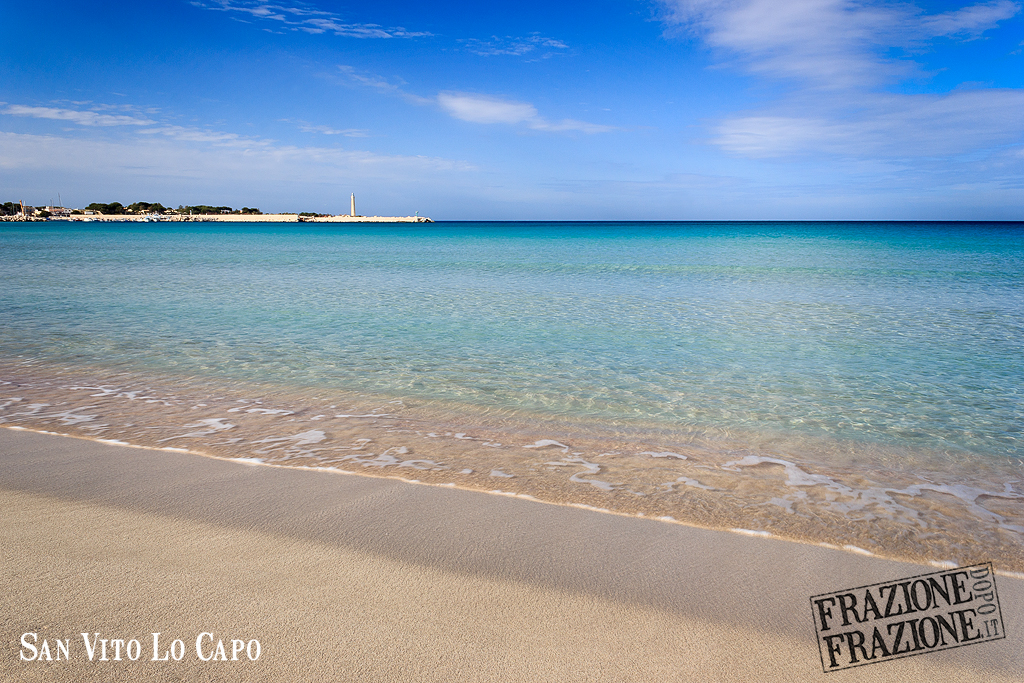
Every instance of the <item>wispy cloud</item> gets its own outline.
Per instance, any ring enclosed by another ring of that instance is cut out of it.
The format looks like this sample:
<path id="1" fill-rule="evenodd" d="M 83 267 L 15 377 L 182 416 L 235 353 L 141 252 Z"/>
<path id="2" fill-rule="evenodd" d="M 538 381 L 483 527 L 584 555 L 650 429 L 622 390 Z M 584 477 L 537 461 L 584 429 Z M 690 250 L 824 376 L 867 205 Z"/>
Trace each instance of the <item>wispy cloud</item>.
<path id="1" fill-rule="evenodd" d="M 84 111 L 59 108 L 18 105 L 10 105 L 1 113 L 17 116 L 66 121 L 84 126 L 146 126 L 154 124 L 153 120 L 136 116 L 108 114 L 89 110 Z"/>
<path id="2" fill-rule="evenodd" d="M 50 107 L 43 107 L 12 104 L 0 110 L 0 114 L 64 121 L 83 126 L 96 127 L 129 126 L 138 127 L 136 133 L 141 136 L 167 138 L 183 142 L 205 143 L 222 147 L 251 148 L 268 146 L 273 143 L 262 138 L 198 127 L 174 125 L 134 115 L 110 114 L 102 112 L 109 109 L 135 110 L 135 107 L 124 105 L 119 106 L 78 102 L 79 105 L 91 104 L 92 110 L 78 110 Z M 369 137 L 369 131 L 362 129 L 338 129 L 323 125 L 316 125 L 303 121 L 297 121 L 298 127 L 301 132 L 359 138 Z"/>
<path id="3" fill-rule="evenodd" d="M 430 32 L 421 32 L 409 31 L 402 27 L 384 27 L 376 24 L 344 22 L 340 15 L 314 7 L 306 3 L 266 2 L 259 0 L 195 0 L 191 4 L 201 8 L 247 16 L 253 19 L 277 22 L 279 27 L 315 34 L 329 33 L 338 36 L 354 38 L 385 38 L 430 36 Z"/>
<path id="4" fill-rule="evenodd" d="M 56 150 L 61 146 L 71 149 L 98 149 L 117 150 L 119 156 L 126 148 L 159 149 L 164 156 L 204 154 L 223 154 L 225 159 L 262 159 L 269 164 L 271 160 L 293 160 L 297 163 L 302 159 L 338 165 L 353 164 L 405 164 L 425 168 L 459 170 L 470 168 L 463 162 L 423 156 L 381 155 L 370 152 L 332 147 L 304 146 L 284 143 L 256 135 L 247 135 L 206 126 L 186 126 L 136 115 L 105 113 L 109 111 L 133 112 L 148 111 L 157 114 L 157 110 L 129 104 L 113 105 L 83 101 L 76 104 L 90 109 L 75 109 L 24 105 L 0 102 L 0 114 L 71 122 L 86 127 L 113 126 L 129 127 L 120 131 L 118 137 L 74 134 L 64 135 L 37 135 L 0 132 L 7 146 L 0 148 L 0 168 L 32 167 L 41 162 L 38 156 L 23 152 L 34 145 L 39 149 L 46 148 L 50 155 L 46 163 L 59 165 L 64 157 Z M 295 123 L 301 131 L 332 136 L 353 137 L 368 137 L 368 131 L 354 128 L 341 129 L 300 120 L 283 119 Z M 123 154 L 136 160 L 146 154 Z M 152 163 L 141 166 L 159 166 L 159 160 Z"/>
<path id="5" fill-rule="evenodd" d="M 854 158 L 901 158 L 963 155 L 1018 142 L 1024 134 L 1024 89 L 964 89 L 942 94 L 918 95 L 893 92 L 904 79 L 926 76 L 911 58 L 937 38 L 971 39 L 997 27 L 999 23 L 1019 13 L 1021 6 L 1008 0 L 996 0 L 938 14 L 928 14 L 911 4 L 864 0 L 791 0 L 781 3 L 770 0 L 663 0 L 669 30 L 685 30 L 707 42 L 724 62 L 769 79 L 787 79 L 795 86 L 789 94 L 759 110 L 728 116 L 712 126 L 712 142 L 732 154 L 759 158 L 819 155 L 837 155 Z"/>
<path id="6" fill-rule="evenodd" d="M 526 103 L 514 102 L 485 96 L 455 93 L 440 93 L 437 98 L 438 102 L 444 110 L 454 117 L 467 122 L 487 124 L 502 123 L 511 125 L 538 120 L 538 112 L 533 105 Z"/>
<path id="7" fill-rule="evenodd" d="M 143 128 L 138 131 L 139 135 L 168 138 L 182 142 L 206 143 L 220 147 L 252 148 L 270 146 L 271 142 L 267 140 L 250 136 L 244 136 L 232 133 L 192 127 L 186 127 L 175 125 L 163 125 L 150 128 Z"/>
<path id="8" fill-rule="evenodd" d="M 541 117 L 535 107 L 528 103 L 511 101 L 484 95 L 453 92 L 442 92 L 437 97 L 437 101 L 443 110 L 455 118 L 472 123 L 517 125 L 522 124 L 533 130 L 560 132 L 576 131 L 591 134 L 613 131 L 614 127 L 567 119 L 556 122 L 549 121 Z"/>
<path id="9" fill-rule="evenodd" d="M 349 65 L 338 65 L 339 71 L 354 84 L 371 88 L 385 94 L 395 95 L 415 104 L 421 105 L 430 104 L 432 100 L 407 92 L 403 87 L 407 84 L 403 81 L 396 83 L 386 77 L 361 71 Z"/>
<path id="10" fill-rule="evenodd" d="M 207 170 L 224 169 L 244 171 L 243 177 L 270 181 L 282 178 L 315 178 L 326 169 L 360 171 L 412 168 L 437 171 L 464 171 L 474 169 L 468 163 L 449 159 L 411 155 L 382 155 L 364 151 L 276 144 L 271 141 L 228 149 L 201 144 L 175 144 L 182 142 L 210 142 L 200 137 L 167 139 L 156 137 L 122 141 L 88 140 L 50 135 L 0 133 L 0 167 L 8 169 L 57 167 L 65 170 L 101 168 L 108 170 L 144 169 L 159 175 L 179 175 L 216 180 L 214 176 L 205 175 Z"/>
<path id="11" fill-rule="evenodd" d="M 712 47 L 723 51 L 755 73 L 801 78 L 818 86 L 837 88 L 871 85 L 916 73 L 916 65 L 907 59 L 891 56 L 892 50 L 913 50 L 929 40 L 946 36 L 975 37 L 1018 13 L 1021 6 L 1008 0 L 996 0 L 941 14 L 927 15 L 909 3 L 846 0 L 662 0 L 666 20 L 670 27 L 691 32 L 701 37 Z"/>
<path id="12" fill-rule="evenodd" d="M 404 81 L 400 83 L 393 83 L 385 77 L 379 75 L 362 72 L 349 65 L 339 65 L 338 68 L 342 73 L 357 83 L 369 87 L 384 91 L 395 92 L 401 92 L 401 87 L 406 84 Z"/>
<path id="13" fill-rule="evenodd" d="M 62 178 L 76 186 L 84 204 L 91 193 L 106 197 L 113 187 L 121 196 L 156 197 L 167 203 L 188 203 L 218 197 L 217 202 L 256 205 L 266 210 L 345 210 L 349 188 L 374 188 L 380 211 L 411 211 L 441 185 L 448 189 L 474 183 L 476 167 L 460 160 L 415 155 L 387 154 L 320 146 L 297 146 L 264 141 L 260 144 L 241 144 L 243 138 L 226 135 L 211 142 L 202 136 L 136 135 L 119 140 L 0 132 L 0 169 L 5 186 L 23 183 L 27 188 L 43 179 Z M 420 206 L 437 210 L 436 204 L 427 203 Z M 240 144 L 222 144 L 225 138 Z"/>
<path id="14" fill-rule="evenodd" d="M 926 36 L 960 36 L 972 38 L 980 35 L 984 32 L 997 27 L 1000 22 L 1017 15 L 1021 8 L 1020 4 L 1007 0 L 996 0 L 991 2 L 974 5 L 955 11 L 923 17 L 922 27 Z"/>
<path id="15" fill-rule="evenodd" d="M 795 156 L 822 153 L 852 157 L 895 158 L 953 156 L 1019 142 L 1024 134 L 1024 91 L 1007 89 L 957 90 L 945 95 L 893 95 L 863 94 L 853 115 L 804 107 L 804 114 L 789 115 L 768 113 L 728 118 L 716 126 L 713 142 L 729 152 L 744 156 L 763 158 Z"/>
<path id="16" fill-rule="evenodd" d="M 104 169 L 110 173 L 135 172 L 168 177 L 194 177 L 216 183 L 219 173 L 228 169 L 238 176 L 255 180 L 281 178 L 315 180 L 319 175 L 394 173 L 400 175 L 401 168 L 413 174 L 430 171 L 461 171 L 473 168 L 464 162 L 440 158 L 409 155 L 381 155 L 372 152 L 339 148 L 283 144 L 275 140 L 205 127 L 175 125 L 139 117 L 48 107 L 37 107 L 13 104 L 0 110 L 4 114 L 68 121 L 85 126 L 132 126 L 117 139 L 71 136 L 0 133 L 0 168 L 9 170 L 54 168 L 64 171 L 88 171 Z M 328 135 L 367 137 L 367 131 L 356 129 L 337 129 L 298 121 L 300 130 Z M 122 104 L 121 109 L 134 109 Z"/>
<path id="17" fill-rule="evenodd" d="M 552 132 L 580 132 L 589 134 L 609 132 L 617 129 L 612 126 L 601 125 L 573 119 L 563 119 L 559 121 L 550 121 L 542 117 L 531 103 L 513 101 L 487 95 L 456 92 L 442 92 L 432 98 L 424 97 L 407 92 L 404 81 L 397 83 L 385 77 L 358 71 L 353 66 L 341 65 L 338 69 L 355 84 L 371 88 L 381 93 L 400 97 L 413 104 L 424 106 L 438 106 L 454 118 L 471 123 L 488 124 L 522 125 L 533 130 Z"/>
<path id="18" fill-rule="evenodd" d="M 193 127 L 163 124 L 155 120 L 135 116 L 107 114 L 98 112 L 45 107 L 37 107 L 21 105 L 11 105 L 0 112 L 5 114 L 71 122 L 79 125 L 92 127 L 137 126 L 135 133 L 141 136 L 159 136 L 185 142 L 200 142 L 225 146 L 248 147 L 266 145 L 267 142 L 257 138 Z M 99 108 L 104 105 L 95 105 Z"/>
<path id="19" fill-rule="evenodd" d="M 315 133 L 327 135 L 339 135 L 347 137 L 362 138 L 369 137 L 369 131 L 364 129 L 335 129 L 325 125 L 315 125 L 303 122 L 299 122 L 299 130 L 308 133 Z"/>
<path id="20" fill-rule="evenodd" d="M 470 39 L 460 39 L 459 42 L 463 44 L 468 51 L 482 56 L 496 56 L 500 55 L 515 56 L 526 56 L 539 51 L 543 53 L 539 57 L 548 58 L 568 49 L 568 45 L 557 39 L 545 37 L 536 32 L 524 37 L 504 36 L 505 37 L 493 36 L 488 40 Z"/>

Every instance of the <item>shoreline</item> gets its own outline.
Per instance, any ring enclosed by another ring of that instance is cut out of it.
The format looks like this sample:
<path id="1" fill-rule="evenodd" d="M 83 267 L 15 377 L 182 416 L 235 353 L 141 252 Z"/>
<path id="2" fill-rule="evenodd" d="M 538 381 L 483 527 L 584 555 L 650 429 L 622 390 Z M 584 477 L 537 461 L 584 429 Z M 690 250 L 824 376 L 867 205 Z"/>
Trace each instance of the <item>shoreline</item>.
<path id="1" fill-rule="evenodd" d="M 218 215 L 212 214 L 194 215 L 164 214 L 142 215 L 113 215 L 95 214 L 52 219 L 38 219 L 39 221 L 60 222 L 217 222 L 244 223 L 290 223 L 303 222 L 322 223 L 433 223 L 431 218 L 419 216 L 353 216 L 347 215 L 325 216 L 304 216 L 297 214 L 250 214 L 240 215 L 230 214 Z"/>
<path id="2" fill-rule="evenodd" d="M 0 430 L 0 486 L 5 544 L 4 571 L 10 579 L 3 631 L 16 650 L 19 635 L 27 630 L 54 638 L 96 632 L 118 638 L 160 632 L 171 638 L 214 632 L 218 637 L 259 638 L 264 654 L 258 662 L 161 664 L 147 661 L 102 664 L 76 660 L 42 664 L 2 663 L 22 680 L 105 680 L 118 673 L 139 681 L 216 676 L 218 680 L 271 680 L 336 677 L 376 680 L 647 680 L 702 677 L 714 680 L 822 680 L 808 597 L 828 591 L 924 573 L 934 568 L 791 543 L 548 505 L 527 505 L 518 499 L 370 477 L 319 477 L 300 469 L 252 467 L 175 452 L 158 453 L 21 431 Z M 856 680 L 883 681 L 951 680 L 971 676 L 1010 681 L 1019 673 L 1024 650 L 1018 628 L 1002 640 L 858 668 Z M 998 588 L 1004 616 L 1013 624 L 1024 607 L 1024 580 L 1000 576 Z"/>
<path id="3" fill-rule="evenodd" d="M 849 463 L 818 464 L 770 439 L 770 448 L 698 434 L 626 433 L 616 429 L 567 431 L 573 424 L 488 418 L 487 414 L 453 413 L 454 406 L 433 406 L 318 388 L 302 390 L 266 385 L 229 383 L 115 374 L 35 368 L 6 371 L 0 392 L 0 424 L 144 448 L 181 450 L 226 460 L 239 460 L 291 469 L 305 468 L 411 480 L 435 486 L 530 497 L 552 504 L 606 510 L 618 515 L 676 522 L 702 529 L 739 529 L 821 547 L 835 547 L 913 562 L 964 565 L 991 560 L 1002 571 L 1024 573 L 1019 536 L 1011 530 L 1020 515 L 1017 494 L 996 483 L 1007 473 L 996 467 L 985 478 L 976 466 L 967 480 L 944 469 L 929 473 L 928 461 L 901 454 L 900 470 L 877 472 L 868 456 L 883 464 L 888 454 L 852 453 Z"/>
<path id="4" fill-rule="evenodd" d="M 250 458 L 216 455 L 197 450 L 173 447 L 156 447 L 79 435 L 0 424 L 0 429 L 78 440 L 123 448 L 190 455 L 239 465 L 324 474 L 394 480 L 404 484 L 463 491 L 490 496 L 508 497 L 538 504 L 581 509 L 598 514 L 610 515 L 632 519 L 640 519 L 718 533 L 726 533 L 810 546 L 892 562 L 925 565 L 938 569 L 949 569 L 961 566 L 951 560 L 929 560 L 923 561 L 871 551 L 851 545 L 841 546 L 826 542 L 818 542 L 785 536 L 762 530 L 705 526 L 689 520 L 680 520 L 669 517 L 655 517 L 578 503 L 539 499 L 531 495 L 498 489 L 490 490 L 462 486 L 452 483 L 436 483 L 389 474 L 378 474 L 327 467 L 284 465 Z M 1024 581 L 1024 573 L 995 567 L 994 571 L 997 575 Z"/>

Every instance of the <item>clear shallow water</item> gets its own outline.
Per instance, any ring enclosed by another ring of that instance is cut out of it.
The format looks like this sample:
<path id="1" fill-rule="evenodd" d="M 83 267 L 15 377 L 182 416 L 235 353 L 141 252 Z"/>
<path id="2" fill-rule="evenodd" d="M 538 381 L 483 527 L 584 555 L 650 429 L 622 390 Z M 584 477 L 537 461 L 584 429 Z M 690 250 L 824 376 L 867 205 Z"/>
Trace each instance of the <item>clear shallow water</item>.
<path id="1" fill-rule="evenodd" d="M 1024 225 L 954 224 L 443 224 L 351 227 L 179 224 L 82 227 L 78 224 L 7 224 L 1 229 L 0 354 L 93 365 L 451 400 L 521 411 L 663 425 L 780 430 L 990 455 L 1021 455 L 1024 408 Z"/>
<path id="2" fill-rule="evenodd" d="M 276 463 L 412 476 L 427 482 L 509 492 L 721 527 L 742 527 L 917 559 L 995 562 L 1024 571 L 1024 398 L 1024 224 L 781 223 L 745 224 L 420 224 L 416 225 L 6 224 L 0 234 L 0 423 Z"/>

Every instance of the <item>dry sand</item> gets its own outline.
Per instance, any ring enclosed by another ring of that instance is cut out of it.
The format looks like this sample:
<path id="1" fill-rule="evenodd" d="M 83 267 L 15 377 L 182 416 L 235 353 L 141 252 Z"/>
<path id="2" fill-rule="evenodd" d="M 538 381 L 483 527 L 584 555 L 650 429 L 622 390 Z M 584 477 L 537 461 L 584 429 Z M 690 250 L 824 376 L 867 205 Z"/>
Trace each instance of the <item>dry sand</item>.
<path id="1" fill-rule="evenodd" d="M 0 655 L 0 681 L 668 681 L 924 681 L 951 680 L 1020 681 L 1024 670 L 1024 581 L 1000 575 L 998 585 L 1008 639 L 823 674 L 808 599 L 811 595 L 933 571 L 933 567 L 888 561 L 817 547 L 393 480 L 244 465 L 178 453 L 137 449 L 0 428 L 0 624 L 5 645 Z M 224 639 L 259 639 L 263 653 L 257 661 L 201 662 L 194 657 L 195 638 L 204 631 Z M 88 662 L 80 632 L 142 641 L 140 661 Z M 39 641 L 70 638 L 70 661 L 19 662 L 20 639 L 25 632 L 38 633 Z M 153 632 L 160 632 L 162 648 L 178 637 L 187 645 L 182 662 L 151 662 Z"/>

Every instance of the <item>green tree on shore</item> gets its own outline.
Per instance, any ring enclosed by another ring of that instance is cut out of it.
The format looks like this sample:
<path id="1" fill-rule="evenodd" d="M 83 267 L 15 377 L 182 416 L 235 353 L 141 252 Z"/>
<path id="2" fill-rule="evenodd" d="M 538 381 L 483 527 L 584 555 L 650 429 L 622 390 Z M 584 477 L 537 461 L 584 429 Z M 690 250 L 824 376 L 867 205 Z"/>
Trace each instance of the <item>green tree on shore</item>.
<path id="1" fill-rule="evenodd" d="M 206 215 L 215 214 L 232 213 L 233 211 L 232 207 L 224 206 L 195 205 L 193 206 L 179 206 L 178 212 L 181 213 L 196 215 Z"/>
<path id="2" fill-rule="evenodd" d="M 169 210 L 160 203 L 140 202 L 135 202 L 127 207 L 128 210 L 135 213 L 156 213 L 161 214 L 165 213 Z"/>
<path id="3" fill-rule="evenodd" d="M 155 213 L 160 214 L 172 213 L 175 211 L 157 202 L 143 202 L 139 201 L 125 206 L 118 202 L 102 203 L 94 202 L 87 205 L 84 210 L 106 215 L 145 214 Z M 262 215 L 260 209 L 253 207 L 246 207 L 236 210 L 228 206 L 214 206 L 206 205 L 184 206 L 179 205 L 177 213 L 198 215 L 223 214 Z M 20 202 L 9 202 L 0 203 L 0 216 L 14 216 L 21 214 L 21 207 Z M 72 213 L 81 214 L 81 210 L 75 209 Z M 33 207 L 26 207 L 27 211 L 31 212 Z"/>
<path id="4" fill-rule="evenodd" d="M 85 207 L 87 210 L 94 211 L 101 214 L 108 215 L 121 215 L 125 213 L 125 207 L 118 202 L 106 203 L 96 203 L 94 202 Z"/>

